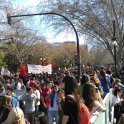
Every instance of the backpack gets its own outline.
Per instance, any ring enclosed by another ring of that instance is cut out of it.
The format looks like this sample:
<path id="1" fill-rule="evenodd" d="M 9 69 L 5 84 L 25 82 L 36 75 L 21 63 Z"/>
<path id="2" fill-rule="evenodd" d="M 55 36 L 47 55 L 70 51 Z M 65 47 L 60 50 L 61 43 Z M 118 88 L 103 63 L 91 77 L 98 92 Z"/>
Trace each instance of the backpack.
<path id="1" fill-rule="evenodd" d="M 79 111 L 79 119 L 78 124 L 90 124 L 90 113 L 88 109 L 84 103 L 82 102 L 80 102 Z M 69 98 L 73 99 L 74 102 L 74 100 L 71 96 L 67 96 L 68 99 L 71 99 Z M 73 119 L 74 124 L 76 124 L 76 121 Z M 73 117 L 72 116 L 72 118 L 73 118 Z"/>
<path id="2" fill-rule="evenodd" d="M 79 124 L 90 124 L 90 113 L 88 109 L 84 103 L 82 103 L 84 102 L 80 103 L 79 113 L 80 115 Z"/>

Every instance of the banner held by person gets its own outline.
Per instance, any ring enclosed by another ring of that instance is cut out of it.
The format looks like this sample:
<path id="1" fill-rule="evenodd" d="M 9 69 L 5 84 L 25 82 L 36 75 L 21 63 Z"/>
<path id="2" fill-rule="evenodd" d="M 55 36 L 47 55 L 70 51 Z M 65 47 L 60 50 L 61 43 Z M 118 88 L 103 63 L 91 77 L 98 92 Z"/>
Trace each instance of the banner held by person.
<path id="1" fill-rule="evenodd" d="M 28 64 L 28 73 L 36 74 L 45 73 L 52 74 L 52 65 L 50 64 L 46 66 L 36 65 L 34 65 Z"/>
<path id="2" fill-rule="evenodd" d="M 10 71 L 6 69 L 3 67 L 2 67 L 1 71 L 1 75 L 4 76 L 11 76 L 11 75 Z"/>

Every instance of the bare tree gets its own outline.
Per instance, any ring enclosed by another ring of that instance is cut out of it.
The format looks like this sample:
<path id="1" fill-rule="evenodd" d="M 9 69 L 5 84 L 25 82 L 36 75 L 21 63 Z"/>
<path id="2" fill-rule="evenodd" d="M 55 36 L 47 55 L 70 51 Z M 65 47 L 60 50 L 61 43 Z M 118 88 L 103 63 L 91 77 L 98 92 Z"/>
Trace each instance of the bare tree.
<path id="1" fill-rule="evenodd" d="M 27 63 L 28 60 L 27 59 L 29 55 L 29 53 L 31 54 L 33 47 L 37 42 L 40 42 L 45 40 L 45 36 L 44 38 L 41 34 L 41 36 L 37 36 L 37 31 L 30 29 L 26 26 L 25 22 L 27 18 L 16 18 L 12 19 L 12 24 L 11 28 L 7 23 L 7 21 L 6 19 L 7 13 L 11 14 L 11 15 L 27 13 L 28 11 L 23 9 L 19 10 L 15 9 L 14 10 L 10 1 L 8 3 L 6 0 L 3 2 L 4 1 L 0 1 L 0 2 L 2 6 L 0 6 L 1 11 L 0 15 L 1 15 L 0 17 L 2 21 L 0 21 L 0 24 L 1 28 L 0 33 L 2 37 L 7 39 L 7 38 L 11 39 L 10 38 L 13 40 L 5 44 L 7 49 L 6 50 L 6 54 L 10 54 L 15 55 L 21 66 L 23 63 Z"/>
<path id="2" fill-rule="evenodd" d="M 124 62 L 124 53 L 123 55 L 124 47 L 124 0 L 70 0 L 63 1 L 59 0 L 53 0 L 55 1 L 50 0 L 46 3 L 48 4 L 42 2 L 39 6 L 38 9 L 42 12 L 48 11 L 60 13 L 64 15 L 70 19 L 73 23 L 77 29 L 79 34 L 85 34 L 92 38 L 92 40 L 93 42 L 103 46 L 110 51 L 110 52 L 114 59 L 114 53 L 112 44 L 113 30 L 113 20 L 115 20 L 116 28 L 116 35 L 118 47 L 117 52 L 117 65 L 121 67 Z M 48 17 L 47 20 L 53 22 L 50 24 L 53 24 L 54 28 L 58 30 L 57 31 L 68 29 L 68 23 L 65 22 L 67 21 L 60 21 L 60 18 L 56 19 L 53 19 L 53 17 L 49 18 Z M 43 9 L 45 5 L 45 10 L 43 10 Z"/>

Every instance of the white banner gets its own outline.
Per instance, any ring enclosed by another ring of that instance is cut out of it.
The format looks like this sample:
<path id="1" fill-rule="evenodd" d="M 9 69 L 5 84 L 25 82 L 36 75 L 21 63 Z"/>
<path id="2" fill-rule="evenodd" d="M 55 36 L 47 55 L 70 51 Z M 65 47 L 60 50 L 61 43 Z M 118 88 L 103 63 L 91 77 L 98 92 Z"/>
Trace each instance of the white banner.
<path id="1" fill-rule="evenodd" d="M 41 65 L 36 65 L 28 64 L 28 73 L 38 74 L 42 73 L 41 70 Z"/>
<path id="2" fill-rule="evenodd" d="M 50 64 L 46 66 L 36 65 L 34 65 L 28 64 L 28 73 L 39 74 L 44 72 L 45 73 L 52 74 L 52 65 Z"/>
<path id="3" fill-rule="evenodd" d="M 41 66 L 42 68 L 42 72 L 50 74 L 52 74 L 52 65 L 50 64 L 46 66 Z"/>
<path id="4" fill-rule="evenodd" d="M 6 69 L 3 67 L 2 66 L 1 73 L 2 77 L 3 75 L 7 76 L 11 76 L 11 75 L 10 71 Z"/>

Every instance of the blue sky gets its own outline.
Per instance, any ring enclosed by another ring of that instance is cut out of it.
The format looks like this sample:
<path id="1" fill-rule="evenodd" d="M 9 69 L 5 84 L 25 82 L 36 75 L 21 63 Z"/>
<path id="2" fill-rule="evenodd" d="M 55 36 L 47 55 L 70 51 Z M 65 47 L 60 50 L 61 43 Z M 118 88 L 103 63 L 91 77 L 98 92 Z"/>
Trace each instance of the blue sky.
<path id="1" fill-rule="evenodd" d="M 75 33 L 73 31 L 71 32 L 61 32 L 60 34 L 56 35 L 55 34 L 52 29 L 48 28 L 47 29 L 47 25 L 43 25 L 43 23 L 40 27 L 39 25 L 39 21 L 38 17 L 33 17 L 34 22 L 33 24 L 35 25 L 30 26 L 31 28 L 38 31 L 38 34 L 40 34 L 44 35 L 47 39 L 47 41 L 51 43 L 56 42 L 72 41 L 76 41 Z M 41 0 L 13 0 L 13 7 L 17 9 L 31 8 L 31 13 L 36 13 L 36 6 L 38 5 L 39 1 L 43 1 Z M 80 43 L 81 44 L 85 43 L 84 42 L 84 37 L 82 36 L 83 37 L 79 37 Z M 47 2 L 47 0 L 42 0 L 45 1 Z"/>

